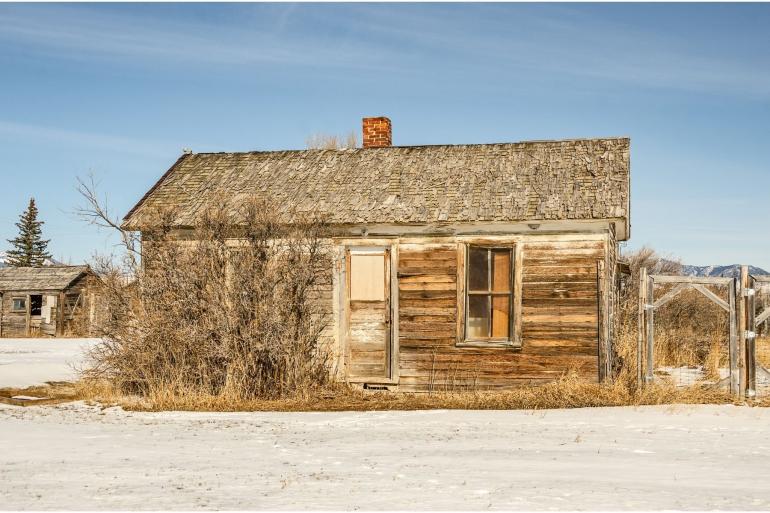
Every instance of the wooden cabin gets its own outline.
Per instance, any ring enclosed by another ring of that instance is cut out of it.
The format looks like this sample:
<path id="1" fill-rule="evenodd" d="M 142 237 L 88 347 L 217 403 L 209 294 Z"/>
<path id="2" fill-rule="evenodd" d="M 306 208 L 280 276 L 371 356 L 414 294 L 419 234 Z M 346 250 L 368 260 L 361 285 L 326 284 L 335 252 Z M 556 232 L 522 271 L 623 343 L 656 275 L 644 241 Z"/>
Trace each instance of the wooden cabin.
<path id="1" fill-rule="evenodd" d="M 87 266 L 47 266 L 43 267 L 10 267 L 0 268 L 0 337 L 33 337 L 88 336 L 93 319 L 96 303 L 92 285 L 96 278 Z"/>
<path id="2" fill-rule="evenodd" d="M 354 149 L 183 154 L 126 216 L 123 226 L 140 232 L 152 209 L 171 206 L 177 211 L 177 230 L 190 233 L 202 211 L 224 193 L 234 199 L 254 194 L 275 201 L 290 224 L 290 211 L 319 213 L 332 224 L 335 260 L 325 300 L 334 321 L 327 334 L 334 351 L 339 377 L 351 383 L 410 391 L 460 387 L 497 388 L 551 381 L 572 370 L 590 382 L 608 378 L 613 360 L 613 313 L 616 307 L 618 243 L 629 238 L 630 139 L 612 138 L 465 145 L 392 146 L 391 121 L 384 117 L 363 119 L 363 147 Z"/>

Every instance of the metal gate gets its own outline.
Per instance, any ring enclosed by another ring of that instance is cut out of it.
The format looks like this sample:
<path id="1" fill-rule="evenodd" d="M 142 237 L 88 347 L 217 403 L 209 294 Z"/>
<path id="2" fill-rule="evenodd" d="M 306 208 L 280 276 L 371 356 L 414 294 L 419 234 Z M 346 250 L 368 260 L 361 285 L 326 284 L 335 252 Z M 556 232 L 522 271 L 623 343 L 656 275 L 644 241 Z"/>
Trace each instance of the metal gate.
<path id="1" fill-rule="evenodd" d="M 748 266 L 741 266 L 740 278 L 649 275 L 644 267 L 640 271 L 638 329 L 638 381 L 643 384 L 655 382 L 655 346 L 654 323 L 655 311 L 685 290 L 690 289 L 696 290 L 726 311 L 729 316 L 729 369 L 714 384 L 726 386 L 737 396 L 750 398 L 770 396 L 770 276 L 750 276 Z M 728 301 L 714 294 L 707 286 L 728 287 Z M 655 300 L 655 286 L 665 284 L 675 285 L 659 298 Z"/>
<path id="2" fill-rule="evenodd" d="M 728 364 L 723 368 L 718 368 L 718 377 L 713 380 L 712 385 L 728 387 L 733 394 L 739 394 L 740 380 L 739 373 L 738 328 L 736 320 L 736 305 L 737 279 L 722 277 L 707 277 L 648 275 L 645 267 L 640 272 L 638 332 L 638 379 L 640 383 L 653 383 L 656 378 L 655 355 L 655 340 L 654 325 L 655 311 L 669 302 L 682 292 L 689 289 L 696 290 L 728 313 L 729 327 L 727 342 Z M 707 382 L 702 368 L 690 368 L 684 369 L 676 369 L 684 374 L 688 373 L 693 383 L 676 383 L 677 385 L 692 384 L 696 382 Z M 654 287 L 668 284 L 674 286 L 656 300 Z M 715 286 L 727 291 L 727 300 L 723 299 L 706 287 Z"/>

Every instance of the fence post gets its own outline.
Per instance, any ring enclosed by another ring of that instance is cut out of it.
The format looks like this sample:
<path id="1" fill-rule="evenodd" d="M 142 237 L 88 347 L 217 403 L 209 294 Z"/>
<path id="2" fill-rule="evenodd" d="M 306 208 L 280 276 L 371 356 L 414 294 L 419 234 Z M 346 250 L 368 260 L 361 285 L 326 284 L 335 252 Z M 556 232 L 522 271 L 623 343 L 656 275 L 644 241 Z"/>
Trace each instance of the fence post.
<path id="1" fill-rule="evenodd" d="M 637 354 L 637 386 L 643 385 L 643 371 L 645 331 L 645 307 L 647 300 L 646 296 L 647 278 L 647 269 L 643 266 L 640 270 L 639 281 L 638 310 Z"/>
<path id="2" fill-rule="evenodd" d="M 742 396 L 749 397 L 749 389 L 747 359 L 747 321 L 746 317 L 747 307 L 747 296 L 746 292 L 748 288 L 748 266 L 741 266 L 740 277 L 736 292 L 739 298 L 738 305 L 738 330 L 739 334 L 738 341 L 738 366 L 740 377 L 740 387 L 742 392 Z"/>
<path id="3" fill-rule="evenodd" d="M 746 306 L 746 315 L 747 333 L 746 338 L 747 354 L 746 358 L 747 370 L 748 397 L 756 397 L 756 347 L 755 304 L 755 300 L 756 296 L 755 285 L 752 278 L 748 275 L 748 267 L 742 265 L 742 275 L 743 273 L 743 267 L 746 267 L 746 281 L 747 285 Z"/>
<path id="4" fill-rule="evenodd" d="M 730 328 L 729 351 L 730 379 L 730 387 L 731 393 L 737 397 L 740 397 L 740 387 L 738 370 L 737 351 L 737 327 L 736 292 L 738 280 L 734 278 L 728 290 L 730 312 L 729 317 Z"/>
<path id="5" fill-rule="evenodd" d="M 647 279 L 645 311 L 647 315 L 647 351 L 646 355 L 647 359 L 646 370 L 646 382 L 651 383 L 654 381 L 654 306 L 654 279 L 649 275 Z"/>

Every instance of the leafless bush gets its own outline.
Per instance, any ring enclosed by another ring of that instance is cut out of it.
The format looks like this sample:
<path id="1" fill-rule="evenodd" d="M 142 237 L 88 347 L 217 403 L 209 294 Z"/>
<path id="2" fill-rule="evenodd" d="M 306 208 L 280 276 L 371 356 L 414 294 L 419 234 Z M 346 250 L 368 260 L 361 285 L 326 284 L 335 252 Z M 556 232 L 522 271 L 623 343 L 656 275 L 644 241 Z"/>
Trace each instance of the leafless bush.
<path id="1" fill-rule="evenodd" d="M 120 391 L 152 398 L 170 398 L 178 396 L 211 396 L 234 400 L 295 397 L 327 383 L 330 377 L 330 361 L 321 336 L 329 318 L 318 297 L 329 286 L 331 263 L 325 240 L 326 225 L 317 219 L 300 220 L 289 225 L 279 223 L 272 205 L 251 198 L 237 205 L 222 200 L 217 208 L 206 211 L 195 229 L 183 234 L 174 229 L 174 211 L 158 211 L 144 233 L 141 249 L 130 236 L 123 235 L 130 255 L 124 259 L 101 258 L 93 265 L 103 279 L 102 297 L 107 311 L 101 326 L 103 342 L 92 351 L 88 378 L 106 380 Z M 90 209 L 93 219 L 116 228 L 117 222 L 106 220 L 106 209 Z M 81 188 L 91 205 L 99 205 L 93 190 L 88 187 Z"/>
<path id="2" fill-rule="evenodd" d="M 350 133 L 343 137 L 339 136 L 319 133 L 313 135 L 307 138 L 306 145 L 308 149 L 352 149 L 358 147 L 358 142 L 356 133 L 351 131 Z"/>

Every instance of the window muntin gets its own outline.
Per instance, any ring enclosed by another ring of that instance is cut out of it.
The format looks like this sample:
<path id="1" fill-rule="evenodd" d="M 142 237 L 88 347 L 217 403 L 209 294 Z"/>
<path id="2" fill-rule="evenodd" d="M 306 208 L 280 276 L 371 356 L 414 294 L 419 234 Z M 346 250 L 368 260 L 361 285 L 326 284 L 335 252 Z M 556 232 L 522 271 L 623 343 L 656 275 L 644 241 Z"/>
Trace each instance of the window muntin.
<path id="1" fill-rule="evenodd" d="M 466 341 L 511 342 L 512 332 L 513 274 L 512 270 L 513 252 L 511 248 L 504 248 L 469 246 L 467 257 L 466 294 L 466 326 L 465 337 Z"/>
<path id="2" fill-rule="evenodd" d="M 12 300 L 12 308 L 11 306 L 12 311 L 19 312 L 19 311 L 26 312 L 26 298 L 22 297 L 13 297 Z"/>

